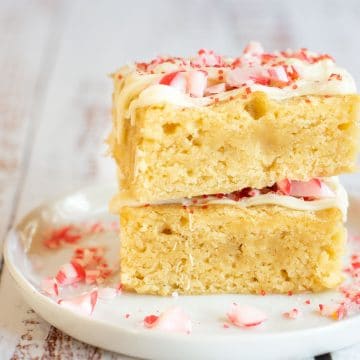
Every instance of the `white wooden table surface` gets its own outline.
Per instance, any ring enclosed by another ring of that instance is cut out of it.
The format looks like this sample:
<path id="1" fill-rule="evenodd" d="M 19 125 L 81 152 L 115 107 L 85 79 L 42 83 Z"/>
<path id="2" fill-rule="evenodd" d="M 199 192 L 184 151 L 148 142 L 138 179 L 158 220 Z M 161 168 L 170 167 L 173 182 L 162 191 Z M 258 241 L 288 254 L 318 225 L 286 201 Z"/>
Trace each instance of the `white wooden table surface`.
<path id="1" fill-rule="evenodd" d="M 105 75 L 120 65 L 135 59 L 145 59 L 161 53 L 190 54 L 203 47 L 230 54 L 238 54 L 248 40 L 258 39 L 269 49 L 307 47 L 333 54 L 338 61 L 349 69 L 360 84 L 360 45 L 358 38 L 360 31 L 360 5 L 358 1 L 258 1 L 220 0 L 139 1 L 25 0 L 1 0 L 0 5 L 0 246 L 12 225 L 32 207 L 53 197 L 89 184 L 107 181 L 115 175 L 110 160 L 102 157 L 104 135 L 110 124 L 111 81 Z M 62 333 L 37 316 L 20 297 L 6 268 L 0 259 L 0 359 L 127 359 L 127 357 L 110 353 L 79 342 Z M 360 345 L 322 357 L 328 359 L 360 359 Z M 352 175 L 344 178 L 347 188 L 360 190 L 360 176 Z"/>

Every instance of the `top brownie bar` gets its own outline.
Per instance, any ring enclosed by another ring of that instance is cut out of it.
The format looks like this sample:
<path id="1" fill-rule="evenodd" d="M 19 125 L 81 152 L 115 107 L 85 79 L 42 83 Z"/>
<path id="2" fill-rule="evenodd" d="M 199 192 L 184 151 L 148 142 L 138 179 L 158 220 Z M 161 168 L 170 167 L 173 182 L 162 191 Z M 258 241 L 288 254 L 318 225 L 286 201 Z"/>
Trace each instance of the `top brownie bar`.
<path id="1" fill-rule="evenodd" d="M 122 68 L 113 75 L 115 88 L 113 95 L 113 128 L 109 139 L 110 149 L 118 165 L 121 196 L 125 203 L 152 203 L 207 194 L 228 193 L 247 187 L 262 188 L 284 179 L 301 180 L 306 181 L 315 177 L 326 177 L 354 171 L 359 140 L 359 100 L 353 79 L 345 70 L 339 67 L 329 55 L 312 53 L 306 49 L 268 53 L 257 43 L 250 43 L 239 58 L 222 57 L 211 51 L 200 50 L 194 58 L 159 57 L 148 63 L 136 63 Z"/>

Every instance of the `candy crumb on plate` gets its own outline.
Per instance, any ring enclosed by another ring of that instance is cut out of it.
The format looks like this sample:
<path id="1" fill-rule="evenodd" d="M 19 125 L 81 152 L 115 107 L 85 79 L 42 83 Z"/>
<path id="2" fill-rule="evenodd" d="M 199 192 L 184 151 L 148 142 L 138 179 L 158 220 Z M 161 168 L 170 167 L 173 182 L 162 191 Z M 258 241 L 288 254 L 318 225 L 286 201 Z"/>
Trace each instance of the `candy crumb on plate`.
<path id="1" fill-rule="evenodd" d="M 172 307 L 161 313 L 159 316 L 155 315 L 149 315 L 144 318 L 144 326 L 148 328 L 155 328 L 166 331 L 175 332 L 181 332 L 185 333 L 190 334 L 192 330 L 192 324 L 190 319 L 186 313 L 184 312 L 182 308 L 178 307 Z"/>
<path id="2" fill-rule="evenodd" d="M 227 317 L 230 322 L 234 325 L 238 327 L 254 327 L 259 325 L 266 321 L 267 317 L 264 312 L 254 307 L 245 305 L 241 305 L 233 304 L 231 310 L 227 313 Z"/>
<path id="3" fill-rule="evenodd" d="M 78 313 L 80 313 L 84 315 L 91 315 L 97 302 L 98 297 L 98 293 L 97 289 L 94 289 L 89 292 L 76 296 L 66 299 L 60 299 L 58 302 L 59 305 Z"/>
<path id="4" fill-rule="evenodd" d="M 301 310 L 297 308 L 294 308 L 288 311 L 283 313 L 283 316 L 286 318 L 294 320 L 298 318 L 302 314 Z"/>

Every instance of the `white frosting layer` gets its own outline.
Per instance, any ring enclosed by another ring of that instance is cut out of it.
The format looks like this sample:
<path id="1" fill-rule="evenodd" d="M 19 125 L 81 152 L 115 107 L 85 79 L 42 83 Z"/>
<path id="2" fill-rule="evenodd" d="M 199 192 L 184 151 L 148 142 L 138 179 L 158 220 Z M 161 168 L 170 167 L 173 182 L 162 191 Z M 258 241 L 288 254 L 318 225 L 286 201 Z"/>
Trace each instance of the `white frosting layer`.
<path id="1" fill-rule="evenodd" d="M 117 114 L 118 122 L 115 126 L 117 139 L 121 142 L 122 130 L 122 121 L 130 119 L 133 126 L 135 120 L 134 113 L 137 108 L 159 104 L 170 104 L 181 107 L 195 107 L 206 106 L 214 102 L 214 96 L 207 96 L 195 98 L 173 87 L 159 84 L 159 80 L 164 76 L 164 72 L 176 71 L 179 67 L 174 64 L 164 63 L 153 68 L 152 74 L 137 71 L 135 64 L 123 67 L 116 75 L 122 77 L 121 84 L 117 84 L 116 95 L 114 99 L 114 107 Z M 356 88 L 354 80 L 346 70 L 337 66 L 335 62 L 329 59 L 324 59 L 313 64 L 292 58 L 283 60 L 289 66 L 295 66 L 300 74 L 300 78 L 288 86 L 282 88 L 257 84 L 250 80 L 245 84 L 253 91 L 261 91 L 266 93 L 270 98 L 278 100 L 305 95 L 331 95 L 356 93 Z M 244 87 L 216 94 L 219 101 L 228 99 L 244 93 Z M 205 67 L 209 80 L 218 78 L 218 71 L 222 70 L 225 78 L 227 72 L 232 70 L 228 68 Z M 340 80 L 334 78 L 329 81 L 331 74 L 339 75 Z M 194 69 L 184 67 L 189 71 Z M 292 88 L 295 83 L 297 88 Z M 233 59 L 227 59 L 230 63 Z"/>
<path id="2" fill-rule="evenodd" d="M 261 194 L 256 196 L 243 198 L 237 201 L 226 198 L 222 198 L 220 199 L 215 196 L 209 196 L 207 199 L 195 204 L 188 198 L 175 199 L 163 201 L 159 201 L 148 203 L 151 205 L 179 204 L 186 206 L 200 206 L 212 204 L 216 205 L 228 205 L 242 207 L 248 207 L 260 205 L 277 205 L 297 210 L 310 211 L 316 211 L 335 207 L 341 210 L 344 221 L 346 221 L 348 202 L 348 197 L 344 188 L 339 182 L 337 177 L 321 179 L 334 191 L 335 196 L 331 197 L 314 200 L 305 200 L 291 196 L 281 195 L 274 193 Z M 123 199 L 119 196 L 114 198 L 112 206 L 115 210 L 125 206 L 138 207 L 146 204 Z"/>
<path id="3" fill-rule="evenodd" d="M 325 95 L 348 94 L 356 93 L 356 88 L 354 80 L 346 70 L 339 67 L 330 60 L 324 60 L 314 64 L 305 64 L 302 62 L 293 60 L 291 63 L 296 62 L 296 66 L 301 69 L 302 77 L 296 81 L 297 89 L 288 86 L 281 88 L 270 86 L 261 85 L 249 82 L 249 88 L 253 91 L 261 91 L 266 93 L 270 98 L 278 100 L 305 95 Z M 208 96 L 197 98 L 191 97 L 175 88 L 165 85 L 153 84 L 146 86 L 149 82 L 148 75 L 139 75 L 144 85 L 142 90 L 130 102 L 129 110 L 126 114 L 126 118 L 130 118 L 131 113 L 137 108 L 151 105 L 168 103 L 182 107 L 201 106 L 206 106 L 213 102 L 212 97 Z M 224 92 L 216 95 L 219 100 L 224 100 L 243 93 L 244 89 L 240 88 L 233 90 Z M 329 76 L 334 73 L 341 75 L 341 80 L 328 80 Z M 152 80 L 157 75 L 151 75 Z M 158 75 L 158 80 L 162 77 Z M 125 93 L 121 95 L 128 96 Z"/>
<path id="4" fill-rule="evenodd" d="M 281 88 L 256 84 L 251 81 L 247 83 L 248 87 L 253 91 L 260 91 L 265 92 L 271 99 L 283 99 L 297 96 L 308 95 L 326 95 L 347 94 L 356 93 L 356 88 L 354 80 L 346 70 L 338 66 L 331 60 L 327 59 L 311 64 L 295 59 L 287 59 L 286 64 L 296 66 L 301 76 L 296 82 L 297 86 L 295 90 L 292 85 Z M 125 83 L 117 97 L 117 102 L 116 106 L 118 111 L 123 114 L 125 118 L 131 118 L 131 114 L 138 108 L 155 104 L 161 104 L 168 103 L 182 107 L 205 106 L 213 102 L 213 97 L 207 96 L 196 98 L 190 96 L 173 87 L 165 85 L 159 85 L 158 82 L 164 74 L 156 73 L 164 70 L 164 66 L 159 66 L 154 70 L 155 74 L 144 74 L 138 73 L 135 69 L 129 66 L 120 70 L 120 73 L 127 73 Z M 244 92 L 243 88 L 233 90 L 224 92 L 216 95 L 219 100 L 227 99 L 232 96 L 235 96 Z M 214 72 L 218 72 L 219 68 L 206 68 L 210 78 Z M 341 80 L 333 79 L 329 81 L 330 74 L 340 74 Z M 229 69 L 223 68 L 225 74 Z M 166 70 L 174 70 L 167 67 Z"/>

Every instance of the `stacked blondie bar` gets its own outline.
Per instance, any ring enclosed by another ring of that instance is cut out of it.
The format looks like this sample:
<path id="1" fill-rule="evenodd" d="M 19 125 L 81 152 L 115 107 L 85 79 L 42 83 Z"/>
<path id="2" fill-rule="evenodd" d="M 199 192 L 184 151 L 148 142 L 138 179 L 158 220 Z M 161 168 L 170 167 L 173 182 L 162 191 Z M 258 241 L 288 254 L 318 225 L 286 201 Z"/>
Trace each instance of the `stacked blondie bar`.
<path id="1" fill-rule="evenodd" d="M 193 58 L 159 57 L 148 63 L 136 63 L 124 67 L 114 74 L 113 113 L 113 128 L 109 140 L 110 148 L 119 170 L 119 192 L 111 202 L 111 210 L 120 215 L 121 259 L 121 282 L 125 288 L 139 293 L 166 295 L 176 292 L 184 294 L 245 293 L 280 293 L 323 290 L 336 287 L 342 280 L 341 272 L 346 233 L 344 226 L 347 208 L 347 195 L 335 175 L 354 171 L 359 139 L 359 99 L 352 77 L 327 54 L 316 54 L 305 49 L 268 53 L 257 43 L 250 43 L 239 57 L 229 58 L 203 49 Z"/>

